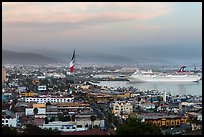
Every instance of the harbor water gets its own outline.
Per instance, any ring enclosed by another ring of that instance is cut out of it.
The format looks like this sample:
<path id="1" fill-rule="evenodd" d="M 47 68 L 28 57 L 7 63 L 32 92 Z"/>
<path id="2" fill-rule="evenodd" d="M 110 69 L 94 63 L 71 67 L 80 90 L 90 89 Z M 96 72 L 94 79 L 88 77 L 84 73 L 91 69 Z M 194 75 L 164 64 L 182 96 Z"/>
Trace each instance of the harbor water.
<path id="1" fill-rule="evenodd" d="M 182 82 L 175 83 L 177 82 L 169 83 L 162 83 L 164 82 L 156 83 L 151 82 L 141 83 L 132 83 L 125 81 L 100 81 L 100 83 L 95 84 L 99 86 L 116 87 L 132 87 L 136 88 L 140 90 L 156 90 L 169 92 L 173 95 L 197 95 L 202 96 L 202 80 L 198 82 L 188 82 L 184 83 Z"/>

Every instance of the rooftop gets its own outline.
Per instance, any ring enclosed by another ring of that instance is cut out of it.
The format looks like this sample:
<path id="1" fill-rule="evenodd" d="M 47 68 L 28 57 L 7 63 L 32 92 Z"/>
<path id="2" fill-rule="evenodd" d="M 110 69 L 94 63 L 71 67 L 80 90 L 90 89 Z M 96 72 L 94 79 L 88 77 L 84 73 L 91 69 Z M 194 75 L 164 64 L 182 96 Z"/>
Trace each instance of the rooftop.
<path id="1" fill-rule="evenodd" d="M 89 107 L 91 105 L 89 103 L 75 102 L 65 102 L 61 103 L 57 103 L 57 106 L 84 106 Z"/>
<path id="2" fill-rule="evenodd" d="M 65 135 L 110 135 L 105 131 L 103 131 L 99 129 L 88 129 L 90 130 L 81 131 L 67 132 L 63 132 L 60 134 Z"/>

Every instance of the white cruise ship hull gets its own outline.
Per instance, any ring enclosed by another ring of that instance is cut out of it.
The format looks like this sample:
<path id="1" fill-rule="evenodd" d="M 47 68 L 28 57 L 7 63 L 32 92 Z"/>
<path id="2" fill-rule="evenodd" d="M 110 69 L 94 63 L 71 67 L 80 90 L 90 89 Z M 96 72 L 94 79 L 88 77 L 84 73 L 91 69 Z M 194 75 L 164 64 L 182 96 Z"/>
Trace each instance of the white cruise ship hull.
<path id="1" fill-rule="evenodd" d="M 197 82 L 201 80 L 201 77 L 197 75 L 169 75 L 165 76 L 151 75 L 133 75 L 131 76 L 127 79 L 131 82 Z"/>

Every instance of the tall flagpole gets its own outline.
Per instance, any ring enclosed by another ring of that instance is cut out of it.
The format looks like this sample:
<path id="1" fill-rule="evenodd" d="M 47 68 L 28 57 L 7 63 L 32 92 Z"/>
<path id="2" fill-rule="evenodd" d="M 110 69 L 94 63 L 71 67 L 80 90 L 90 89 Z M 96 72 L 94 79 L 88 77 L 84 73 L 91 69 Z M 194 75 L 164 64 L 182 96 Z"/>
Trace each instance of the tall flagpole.
<path id="1" fill-rule="evenodd" d="M 74 79 L 74 70 L 75 56 L 75 48 L 73 54 L 70 64 L 70 75 L 72 80 L 72 75 L 73 77 L 73 81 L 75 84 Z"/>

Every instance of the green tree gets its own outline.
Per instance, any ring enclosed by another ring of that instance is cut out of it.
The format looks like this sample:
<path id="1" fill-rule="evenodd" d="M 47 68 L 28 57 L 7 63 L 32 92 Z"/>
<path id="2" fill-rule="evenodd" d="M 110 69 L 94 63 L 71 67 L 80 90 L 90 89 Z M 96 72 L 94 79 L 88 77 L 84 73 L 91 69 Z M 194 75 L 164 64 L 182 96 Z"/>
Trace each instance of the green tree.
<path id="1" fill-rule="evenodd" d="M 76 116 L 74 115 L 72 115 L 71 118 L 72 121 L 74 122 L 76 118 Z"/>
<path id="2" fill-rule="evenodd" d="M 93 127 L 95 119 L 96 121 L 96 116 L 95 115 L 91 115 L 90 117 L 92 124 L 92 129 Z"/>
<path id="3" fill-rule="evenodd" d="M 198 125 L 199 121 L 198 123 L 198 117 L 197 116 L 189 115 L 187 121 L 188 119 L 188 121 L 191 125 L 196 124 L 194 125 Z"/>
<path id="4" fill-rule="evenodd" d="M 70 121 L 71 121 L 70 116 L 66 116 L 68 115 L 64 116 L 64 118 L 63 122 Z"/>
<path id="5" fill-rule="evenodd" d="M 162 96 L 158 96 L 157 98 L 160 105 L 161 101 L 163 101 L 163 97 Z"/>
<path id="6" fill-rule="evenodd" d="M 43 129 L 35 125 L 34 125 L 28 124 L 30 125 L 27 125 L 25 129 L 23 131 L 22 135 L 60 135 L 61 132 L 58 130 L 47 129 Z"/>
<path id="7" fill-rule="evenodd" d="M 50 123 L 51 122 L 55 121 L 55 117 L 51 117 L 50 119 Z"/>
<path id="8" fill-rule="evenodd" d="M 162 131 L 161 131 L 160 127 L 156 126 L 155 125 L 151 123 L 147 123 L 141 122 L 141 119 L 130 117 L 129 117 L 126 122 L 118 126 L 116 131 L 116 135 L 163 135 Z"/>
<path id="9" fill-rule="evenodd" d="M 30 125 L 26 125 L 26 127 L 23 131 L 22 135 L 39 135 L 43 134 L 43 130 L 40 128 L 38 126 L 29 124 Z"/>
<path id="10" fill-rule="evenodd" d="M 108 113 L 108 122 L 111 123 L 112 123 L 112 114 L 110 113 Z"/>
<path id="11" fill-rule="evenodd" d="M 2 126 L 1 133 L 3 135 L 17 135 L 17 132 L 15 128 L 10 127 L 6 126 Z"/>
<path id="12" fill-rule="evenodd" d="M 58 119 L 59 121 L 63 121 L 64 119 L 64 115 L 60 113 L 58 115 Z"/>
<path id="13" fill-rule="evenodd" d="M 49 122 L 49 120 L 46 116 L 45 118 L 45 124 L 48 124 Z"/>
<path id="14" fill-rule="evenodd" d="M 33 112 L 35 116 L 38 112 L 38 108 L 34 108 L 33 111 Z"/>

